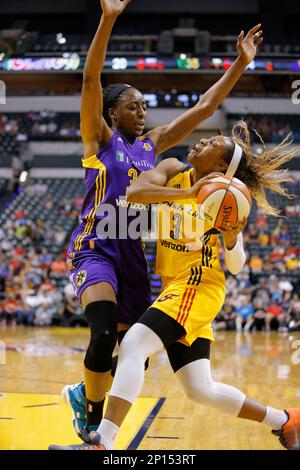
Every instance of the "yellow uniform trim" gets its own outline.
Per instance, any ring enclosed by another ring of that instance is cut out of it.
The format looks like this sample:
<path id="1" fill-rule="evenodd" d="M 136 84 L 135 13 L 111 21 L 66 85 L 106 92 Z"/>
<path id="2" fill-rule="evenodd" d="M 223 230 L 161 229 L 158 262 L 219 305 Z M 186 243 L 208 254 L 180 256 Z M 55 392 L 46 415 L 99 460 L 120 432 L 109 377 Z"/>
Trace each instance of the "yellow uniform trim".
<path id="1" fill-rule="evenodd" d="M 81 250 L 83 239 L 87 236 L 92 232 L 94 225 L 96 212 L 98 207 L 102 201 L 105 195 L 106 191 L 106 168 L 104 164 L 98 160 L 97 156 L 93 156 L 82 160 L 83 166 L 87 168 L 98 169 L 99 171 L 98 175 L 95 182 L 96 186 L 94 206 L 89 213 L 85 218 L 86 222 L 85 231 L 77 237 L 74 244 L 74 249 L 76 252 Z"/>
<path id="2" fill-rule="evenodd" d="M 69 258 L 67 261 L 67 265 L 70 270 L 74 270 L 75 268 L 75 266 L 73 265 L 71 260 Z"/>
<path id="3" fill-rule="evenodd" d="M 82 158 L 82 166 L 85 168 L 95 169 L 102 170 L 106 170 L 106 168 L 104 164 L 98 159 L 96 155 L 94 155 L 87 158 Z"/>

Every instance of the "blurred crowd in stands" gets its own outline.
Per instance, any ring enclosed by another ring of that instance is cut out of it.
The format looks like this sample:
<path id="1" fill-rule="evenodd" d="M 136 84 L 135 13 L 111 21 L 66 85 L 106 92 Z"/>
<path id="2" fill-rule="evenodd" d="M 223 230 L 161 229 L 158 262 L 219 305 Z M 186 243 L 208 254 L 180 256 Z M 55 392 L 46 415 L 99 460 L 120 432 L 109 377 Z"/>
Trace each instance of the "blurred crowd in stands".
<path id="1" fill-rule="evenodd" d="M 70 121 L 65 119 L 64 113 L 57 113 L 45 110 L 40 112 L 30 112 L 22 115 L 19 112 L 17 116 L 13 114 L 9 115 L 4 114 L 0 115 L 0 137 L 8 135 L 13 137 L 18 142 L 22 142 L 37 139 L 45 140 L 53 138 L 71 139 L 80 137 L 79 122 L 79 118 L 78 113 L 68 113 Z"/>
<path id="2" fill-rule="evenodd" d="M 16 206 L 14 210 L 7 219 L 3 218 L 4 222 L 0 228 L 0 323 L 46 326 L 55 324 L 72 326 L 75 318 L 74 324 L 86 324 L 78 299 L 74 295 L 73 285 L 68 282 L 66 262 L 66 246 L 71 226 L 78 220 L 83 199 L 77 197 L 71 204 L 69 200 L 61 200 L 58 210 L 59 217 L 65 219 L 68 230 L 51 222 L 51 215 L 49 221 L 42 215 L 51 214 L 57 201 L 49 193 L 47 185 L 34 183 L 26 188 L 26 194 L 17 196 L 25 202 L 24 208 Z M 36 198 L 40 199 L 38 217 L 33 218 L 33 208 L 26 204 L 27 198 L 31 199 Z"/>
<path id="3" fill-rule="evenodd" d="M 42 218 L 33 220 L 29 211 L 16 205 L 15 211 L 5 220 L 0 229 L 0 323 L 44 326 L 52 325 L 69 326 L 85 326 L 86 322 L 81 306 L 67 277 L 67 269 L 65 261 L 67 244 L 70 233 L 62 227 L 56 227 Z M 251 215 L 248 226 L 244 233 L 244 238 L 247 255 L 247 264 L 238 276 L 227 275 L 227 297 L 224 305 L 215 322 L 215 329 L 246 331 L 254 329 L 287 331 L 300 330 L 300 289 L 299 262 L 300 256 L 299 227 L 300 205 L 291 201 L 285 208 L 285 218 L 271 219 L 264 216 L 257 208 Z M 60 208 L 60 217 L 78 219 L 83 198 L 78 198 L 71 204 L 62 204 Z M 52 210 L 54 202 L 52 197 L 46 195 L 40 202 L 41 213 Z M 42 192 L 42 184 L 27 185 L 25 197 L 33 197 Z M 298 233 L 290 233 L 289 224 L 297 220 Z M 61 246 L 60 250 L 53 252 L 52 246 Z M 155 256 L 149 257 L 152 266 L 155 262 Z M 153 272 L 154 265 L 148 271 Z M 273 220 L 272 228 L 269 220 Z"/>
<path id="4" fill-rule="evenodd" d="M 80 126 L 78 113 L 57 113 L 45 110 L 40 112 L 17 113 L 18 115 L 12 113 L 8 115 L 0 114 L 0 144 L 2 136 L 12 136 L 18 142 L 22 142 L 30 140 L 79 140 L 80 136 Z M 246 121 L 250 129 L 255 129 L 262 138 L 265 143 L 277 144 L 289 135 L 292 140 L 296 143 L 300 143 L 300 122 L 298 116 L 290 115 L 271 115 L 267 117 L 259 115 L 233 115 L 229 117 L 232 124 L 236 121 L 242 118 Z M 185 107 L 188 102 L 177 98 L 177 93 L 175 97 L 170 101 L 169 105 L 173 107 Z M 252 135 L 253 143 L 261 143 L 259 138 L 253 131 Z M 194 104 L 192 101 L 189 106 Z"/>
<path id="5" fill-rule="evenodd" d="M 46 184 L 42 182 L 27 185 L 23 194 L 12 196 L 10 208 L 6 213 L 0 213 L 0 323 L 32 325 L 87 325 L 82 309 L 66 274 L 66 249 L 69 236 L 78 219 L 84 190 L 79 181 L 52 179 Z M 227 276 L 227 299 L 215 322 L 215 328 L 244 330 L 257 329 L 300 330 L 300 201 L 300 183 L 295 181 L 290 190 L 297 196 L 290 200 L 278 199 L 274 202 L 282 211 L 280 219 L 265 217 L 257 208 L 253 208 L 244 236 L 248 262 L 239 276 Z M 79 116 L 74 113 L 58 113 L 46 111 L 0 115 L 0 153 L 5 150 L 7 136 L 19 143 L 32 139 L 48 139 L 49 137 L 65 139 L 79 138 Z M 247 117 L 249 128 L 255 128 L 265 141 L 276 144 L 290 133 L 295 142 L 300 142 L 300 132 L 295 125 L 296 117 L 265 117 L 256 115 Z M 152 247 L 148 254 L 149 271 L 154 298 L 160 289 L 160 281 L 154 273 L 155 255 Z M 186 155 L 185 147 L 182 155 Z M 238 119 L 238 115 L 231 118 Z"/>
<path id="6" fill-rule="evenodd" d="M 262 137 L 264 143 L 277 144 L 287 137 L 289 136 L 294 143 L 300 143 L 300 129 L 298 116 L 290 115 L 273 115 L 268 116 L 262 115 L 248 115 L 243 118 L 247 122 L 249 129 L 255 129 L 258 134 Z M 253 131 L 252 138 L 253 143 L 261 143 L 259 138 Z"/>

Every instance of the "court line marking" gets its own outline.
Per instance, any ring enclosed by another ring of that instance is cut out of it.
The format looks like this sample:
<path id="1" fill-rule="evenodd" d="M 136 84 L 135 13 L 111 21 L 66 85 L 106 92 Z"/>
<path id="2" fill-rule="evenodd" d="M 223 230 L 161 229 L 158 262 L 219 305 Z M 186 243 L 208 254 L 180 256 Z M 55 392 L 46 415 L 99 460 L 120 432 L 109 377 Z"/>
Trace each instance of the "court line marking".
<path id="1" fill-rule="evenodd" d="M 184 417 L 171 417 L 163 416 L 161 417 L 156 418 L 159 419 L 171 419 L 178 420 L 176 419 L 180 420 L 184 420 L 186 418 Z"/>
<path id="2" fill-rule="evenodd" d="M 67 384 L 65 382 L 49 380 L 47 379 L 41 379 L 28 377 L 12 376 L 0 376 L 0 378 L 8 380 L 19 380 L 32 381 L 49 383 L 53 383 L 65 385 Z M 12 393 L 14 392 L 10 392 L 8 393 Z M 17 391 L 16 393 L 18 393 Z"/>
<path id="3" fill-rule="evenodd" d="M 145 438 L 150 439 L 176 439 L 174 440 L 179 439 L 179 437 L 165 436 L 148 436 Z"/>
<path id="4" fill-rule="evenodd" d="M 146 433 L 157 415 L 160 410 L 166 399 L 165 397 L 161 397 L 157 402 L 156 404 L 148 416 L 135 436 L 127 448 L 127 450 L 136 450 L 140 444 Z"/>
<path id="5" fill-rule="evenodd" d="M 21 406 L 24 408 L 29 408 L 42 407 L 51 406 L 60 405 L 60 403 L 46 403 L 48 404 L 43 404 L 31 405 L 27 405 Z"/>

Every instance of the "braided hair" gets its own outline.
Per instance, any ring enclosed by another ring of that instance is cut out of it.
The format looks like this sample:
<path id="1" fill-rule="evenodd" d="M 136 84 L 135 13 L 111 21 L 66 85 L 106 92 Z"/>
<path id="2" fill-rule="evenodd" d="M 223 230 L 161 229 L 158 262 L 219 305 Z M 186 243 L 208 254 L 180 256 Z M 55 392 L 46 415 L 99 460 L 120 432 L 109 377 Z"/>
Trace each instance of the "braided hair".
<path id="1" fill-rule="evenodd" d="M 276 216 L 280 215 L 279 209 L 273 206 L 267 199 L 265 190 L 268 189 L 290 199 L 295 197 L 287 192 L 289 191 L 281 184 L 290 180 L 286 175 L 287 170 L 281 168 L 283 164 L 291 160 L 295 154 L 295 149 L 291 149 L 291 141 L 288 135 L 278 146 L 267 149 L 260 135 L 254 130 L 264 147 L 263 153 L 259 156 L 252 152 L 250 141 L 250 135 L 248 127 L 245 121 L 240 121 L 233 127 L 231 139 L 232 149 L 230 147 L 225 155 L 225 161 L 229 164 L 231 160 L 234 149 L 234 142 L 242 148 L 243 152 L 242 157 L 236 172 L 234 176 L 244 182 L 250 191 L 259 206 L 265 214 Z"/>
<path id="2" fill-rule="evenodd" d="M 109 109 L 119 104 L 124 93 L 128 88 L 132 88 L 130 86 L 125 84 L 117 83 L 104 88 L 103 93 L 103 117 L 110 128 L 112 126 L 112 122 L 110 117 L 109 114 Z"/>

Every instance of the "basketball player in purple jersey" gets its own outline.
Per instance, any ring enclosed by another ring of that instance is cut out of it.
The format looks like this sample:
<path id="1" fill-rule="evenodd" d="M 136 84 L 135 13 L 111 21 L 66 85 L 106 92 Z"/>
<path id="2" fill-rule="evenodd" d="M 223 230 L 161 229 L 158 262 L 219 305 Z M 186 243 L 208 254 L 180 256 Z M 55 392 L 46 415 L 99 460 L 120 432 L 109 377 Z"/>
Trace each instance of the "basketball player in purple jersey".
<path id="1" fill-rule="evenodd" d="M 84 68 L 81 107 L 81 132 L 84 148 L 83 166 L 86 170 L 86 196 L 83 204 L 80 225 L 73 232 L 68 252 L 68 265 L 72 282 L 83 307 L 91 332 L 90 340 L 84 361 L 84 383 L 65 387 L 62 393 L 74 412 L 73 422 L 77 435 L 88 442 L 88 433 L 97 427 L 101 420 L 105 394 L 111 384 L 112 354 L 119 335 L 119 342 L 127 330 L 150 305 L 150 289 L 147 273 L 147 267 L 140 239 L 120 239 L 119 231 L 124 228 L 118 225 L 119 210 L 127 188 L 142 172 L 154 168 L 155 156 L 179 143 L 215 111 L 237 82 L 246 67 L 255 57 L 257 47 L 262 40 L 259 24 L 250 30 L 245 37 L 243 30 L 237 40 L 238 58 L 222 78 L 203 95 L 198 103 L 169 124 L 155 128 L 143 136 L 146 113 L 146 103 L 141 93 L 133 87 L 123 84 L 113 85 L 102 92 L 100 76 L 104 63 L 107 46 L 115 20 L 131 0 L 101 0 L 102 14 L 99 26 L 89 50 Z M 114 208 L 116 213 L 116 237 L 105 238 L 97 229 L 104 217 L 100 212 L 105 203 Z"/>

